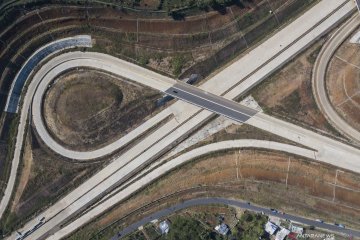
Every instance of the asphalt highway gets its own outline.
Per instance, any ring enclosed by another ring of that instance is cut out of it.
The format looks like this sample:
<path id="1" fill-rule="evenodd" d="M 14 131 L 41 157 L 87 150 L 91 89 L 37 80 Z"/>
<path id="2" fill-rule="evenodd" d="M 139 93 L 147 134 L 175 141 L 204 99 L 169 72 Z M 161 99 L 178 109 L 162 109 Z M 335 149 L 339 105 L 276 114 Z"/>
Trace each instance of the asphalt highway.
<path id="1" fill-rule="evenodd" d="M 238 122 L 246 122 L 250 118 L 255 115 L 258 111 L 235 102 L 200 89 L 196 87 L 189 85 L 185 83 L 177 82 L 176 84 L 164 92 L 176 98 L 190 103 L 213 112 L 223 115 Z"/>
<path id="2" fill-rule="evenodd" d="M 137 230 L 141 226 L 145 225 L 153 220 L 163 218 L 180 210 L 195 206 L 204 205 L 218 204 L 222 204 L 241 208 L 269 215 L 278 217 L 282 219 L 289 220 L 293 222 L 315 227 L 321 229 L 327 230 L 345 235 L 349 237 L 352 236 L 360 237 L 360 231 L 349 229 L 339 227 L 333 224 L 324 223 L 314 220 L 306 218 L 285 213 L 283 214 L 274 212 L 268 208 L 252 205 L 240 200 L 229 199 L 223 198 L 199 198 L 195 199 L 189 200 L 183 202 L 161 210 L 150 215 L 137 222 L 132 224 L 121 231 L 110 240 L 116 240 L 121 239 L 127 235 Z"/>
<path id="3" fill-rule="evenodd" d="M 329 99 L 326 88 L 326 73 L 330 62 L 334 54 L 340 45 L 357 29 L 360 24 L 360 16 L 358 12 L 344 24 L 333 35 L 324 46 L 318 56 L 315 63 L 312 77 L 313 93 L 315 97 L 317 104 L 321 111 L 335 128 L 349 137 L 358 143 L 360 143 L 360 132 L 349 124 L 337 113 Z"/>

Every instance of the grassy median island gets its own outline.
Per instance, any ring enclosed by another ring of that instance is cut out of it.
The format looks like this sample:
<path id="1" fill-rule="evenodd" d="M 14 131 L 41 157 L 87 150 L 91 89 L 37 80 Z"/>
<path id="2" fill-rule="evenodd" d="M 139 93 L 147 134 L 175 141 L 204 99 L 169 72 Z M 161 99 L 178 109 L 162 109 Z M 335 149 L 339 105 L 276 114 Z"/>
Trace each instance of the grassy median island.
<path id="1" fill-rule="evenodd" d="M 136 83 L 129 82 L 94 70 L 71 71 L 62 76 L 51 86 L 46 95 L 44 105 L 44 117 L 47 126 L 53 136 L 61 143 L 73 149 L 84 150 L 98 148 L 108 144 L 123 136 L 132 129 L 140 124 L 155 112 L 159 110 L 156 106 L 156 100 L 162 96 L 155 90 Z"/>

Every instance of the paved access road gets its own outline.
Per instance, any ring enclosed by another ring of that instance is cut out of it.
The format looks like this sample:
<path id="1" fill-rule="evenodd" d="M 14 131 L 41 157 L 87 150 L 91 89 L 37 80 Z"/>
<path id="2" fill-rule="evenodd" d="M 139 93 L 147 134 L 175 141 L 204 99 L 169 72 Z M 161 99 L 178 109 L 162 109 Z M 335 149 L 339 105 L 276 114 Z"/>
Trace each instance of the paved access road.
<path id="1" fill-rule="evenodd" d="M 252 205 L 240 200 L 221 198 L 214 198 L 200 198 L 189 200 L 183 202 L 161 210 L 157 212 L 152 214 L 145 218 L 137 222 L 132 224 L 121 231 L 110 240 L 115 240 L 120 239 L 129 234 L 137 230 L 141 226 L 143 226 L 155 219 L 159 219 L 163 218 L 180 210 L 191 207 L 200 205 L 221 204 L 237 207 L 261 213 L 261 212 L 267 215 L 276 216 L 282 219 L 286 219 L 297 223 L 301 223 L 305 225 L 311 226 L 315 226 L 317 228 L 329 230 L 332 232 L 336 232 L 348 236 L 353 236 L 360 237 L 360 231 L 348 229 L 341 228 L 333 224 L 323 223 L 310 219 L 285 213 L 284 214 L 272 212 L 269 208 L 259 207 L 261 206 Z"/>
<path id="2" fill-rule="evenodd" d="M 322 112 L 330 122 L 338 131 L 343 133 L 358 143 L 360 143 L 360 132 L 348 124 L 336 111 L 333 107 L 332 104 L 328 98 L 326 87 L 326 73 L 330 62 L 334 54 L 339 47 L 350 35 L 360 24 L 360 15 L 357 14 L 351 18 L 343 25 L 333 35 L 323 47 L 317 58 L 315 63 L 312 77 L 313 93 L 315 97 L 317 104 Z"/>

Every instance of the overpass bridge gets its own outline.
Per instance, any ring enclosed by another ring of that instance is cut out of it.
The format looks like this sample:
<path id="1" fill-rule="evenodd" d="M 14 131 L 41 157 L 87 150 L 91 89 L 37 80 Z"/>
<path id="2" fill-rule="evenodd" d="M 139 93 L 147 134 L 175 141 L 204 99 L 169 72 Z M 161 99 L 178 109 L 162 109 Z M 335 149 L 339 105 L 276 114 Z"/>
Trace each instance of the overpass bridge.
<path id="1" fill-rule="evenodd" d="M 360 13 L 360 0 L 354 0 L 354 1 L 356 4 L 358 10 Z"/>

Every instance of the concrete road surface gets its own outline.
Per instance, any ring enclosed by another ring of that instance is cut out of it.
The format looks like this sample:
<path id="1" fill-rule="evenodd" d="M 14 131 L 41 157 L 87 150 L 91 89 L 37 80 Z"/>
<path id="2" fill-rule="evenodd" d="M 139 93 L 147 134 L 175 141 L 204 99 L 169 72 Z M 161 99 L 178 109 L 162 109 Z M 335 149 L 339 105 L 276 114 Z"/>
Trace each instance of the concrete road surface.
<path id="1" fill-rule="evenodd" d="M 355 142 L 360 143 L 360 132 L 345 121 L 336 111 L 333 107 L 328 97 L 326 86 L 326 74 L 328 66 L 334 54 L 339 47 L 350 35 L 360 24 L 360 17 L 358 12 L 353 17 L 340 27 L 326 43 L 323 47 L 317 58 L 315 63 L 312 77 L 313 93 L 315 97 L 317 104 L 321 111 L 326 117 L 333 126 L 340 132 L 346 135 L 350 138 L 354 140 Z"/>
<path id="2" fill-rule="evenodd" d="M 35 75 L 26 94 L 26 98 L 30 99 L 33 95 L 32 106 L 32 115 L 33 123 L 39 136 L 47 145 L 51 149 L 55 152 L 67 158 L 85 161 L 103 157 L 110 154 L 124 146 L 148 130 L 154 125 L 162 121 L 172 113 L 168 108 L 155 116 L 135 130 L 123 137 L 101 148 L 89 151 L 79 151 L 68 149 L 57 142 L 48 131 L 42 113 L 43 108 L 42 105 L 44 95 L 49 86 L 56 76 L 71 69 L 85 67 L 98 69 L 130 79 L 142 84 L 158 90 L 164 92 L 176 83 L 176 81 L 167 77 L 117 58 L 105 54 L 90 52 L 85 53 L 81 52 L 71 52 L 59 56 L 53 59 L 43 66 Z"/>
<path id="3" fill-rule="evenodd" d="M 280 67 L 305 47 L 331 28 L 342 19 L 352 12 L 355 7 L 352 1 L 323 0 L 299 18 L 268 40 L 260 45 L 248 54 L 206 82 L 201 88 L 208 91 L 231 99 L 233 93 L 238 95 L 246 91 L 276 69 Z M 188 104 L 178 102 L 171 107 L 174 112 L 175 118 L 167 123 L 122 156 L 114 161 L 86 182 L 45 211 L 38 215 L 46 217 L 47 221 L 43 226 L 30 235 L 28 239 L 39 239 L 58 230 L 57 226 L 78 211 L 86 206 L 117 183 L 121 181 L 146 162 L 148 162 L 191 133 L 197 127 L 210 118 L 213 114 Z M 321 151 L 327 146 L 327 138 L 318 137 L 312 145 L 310 136 L 306 144 Z M 340 144 L 333 149 L 347 157 L 347 148 Z M 26 224 L 21 231 L 30 229 L 37 223 L 36 218 Z M 101 208 L 106 209 L 106 206 L 101 204 L 97 214 L 101 214 Z M 79 226 L 87 222 L 90 218 L 84 218 Z M 287 129 L 281 129 L 280 134 L 286 133 Z M 259 124 L 262 129 L 270 127 Z M 120 200 L 112 199 L 113 204 Z M 75 229 L 65 228 L 70 232 Z M 235 86 L 232 91 L 225 92 Z M 291 136 L 296 135 L 292 131 Z M 286 124 L 279 124 L 288 127 Z M 302 134 L 301 129 L 298 135 Z M 238 92 L 233 92 L 235 88 Z M 326 157 L 321 160 L 326 161 Z"/>

